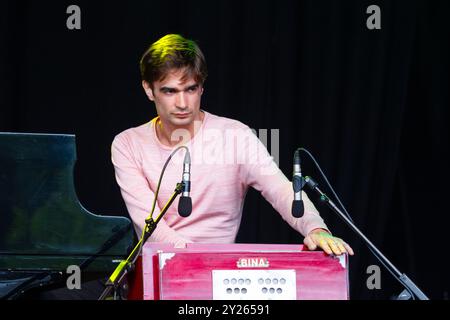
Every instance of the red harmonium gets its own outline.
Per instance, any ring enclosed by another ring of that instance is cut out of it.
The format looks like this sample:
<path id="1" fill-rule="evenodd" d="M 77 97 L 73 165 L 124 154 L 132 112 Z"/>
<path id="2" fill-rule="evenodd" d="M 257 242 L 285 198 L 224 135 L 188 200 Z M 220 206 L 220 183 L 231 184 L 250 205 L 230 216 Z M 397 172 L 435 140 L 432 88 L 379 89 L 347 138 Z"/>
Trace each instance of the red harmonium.
<path id="1" fill-rule="evenodd" d="M 184 248 L 174 248 L 171 244 L 145 243 L 142 254 L 129 281 L 130 287 L 129 299 L 162 300 L 272 300 L 349 300 L 348 258 L 346 254 L 339 256 L 328 255 L 321 251 L 307 251 L 303 245 L 253 244 L 189 244 Z"/>

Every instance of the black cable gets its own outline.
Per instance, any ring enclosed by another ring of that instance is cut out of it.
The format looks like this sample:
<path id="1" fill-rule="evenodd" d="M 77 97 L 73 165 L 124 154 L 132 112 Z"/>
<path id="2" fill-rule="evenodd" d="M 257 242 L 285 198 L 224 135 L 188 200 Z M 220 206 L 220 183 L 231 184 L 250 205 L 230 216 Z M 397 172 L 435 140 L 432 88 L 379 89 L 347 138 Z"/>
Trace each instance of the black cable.
<path id="1" fill-rule="evenodd" d="M 318 163 L 310 152 L 304 148 L 299 148 L 296 150 L 305 152 L 312 160 L 316 167 L 319 171 L 322 177 L 326 183 L 328 187 L 332 192 L 335 198 L 338 202 L 341 207 L 349 220 L 353 223 L 355 223 L 354 222 L 350 215 L 347 211 L 345 207 L 342 203 L 340 199 L 332 187 L 323 171 Z M 376 258 L 391 274 L 394 278 L 398 280 L 403 287 L 408 291 L 411 296 L 413 300 L 415 300 L 415 296 L 405 283 L 403 282 L 399 276 L 395 275 L 395 272 L 388 267 L 377 253 L 373 251 L 371 247 L 367 246 L 368 248 Z"/>
<path id="2" fill-rule="evenodd" d="M 135 246 L 133 250 L 127 258 L 121 262 L 107 282 L 107 288 L 103 292 L 99 298 L 99 300 L 105 299 L 111 290 L 114 289 L 114 293 L 113 297 L 115 301 L 118 296 L 118 285 L 127 272 L 133 269 L 145 243 L 156 227 L 157 222 L 153 219 L 153 215 L 155 208 L 159 191 L 164 173 L 168 164 L 175 153 L 183 147 L 189 153 L 189 149 L 185 146 L 180 146 L 173 150 L 167 159 L 162 169 L 158 182 L 156 191 L 154 197 L 151 211 L 145 221 L 145 225 L 142 231 L 142 234 L 138 242 Z M 173 196 L 170 200 L 170 204 L 173 201 L 175 196 L 179 193 L 179 189 L 182 184 L 177 184 L 177 187 Z M 156 221 L 159 221 L 159 217 L 162 217 L 161 212 Z M 114 280 L 110 280 L 114 275 Z M 129 259 L 133 259 L 130 262 Z"/>
<path id="3" fill-rule="evenodd" d="M 162 169 L 158 182 L 154 197 L 151 211 L 149 215 L 149 216 L 152 220 L 153 214 L 155 209 L 161 183 L 164 174 L 167 166 L 174 154 L 179 150 L 183 148 L 188 152 L 189 151 L 187 147 L 185 146 L 179 146 L 172 152 L 166 161 Z M 132 262 L 132 265 L 134 265 L 142 249 L 144 242 L 144 237 L 147 226 L 148 225 L 145 225 L 140 239 L 141 243 L 138 253 L 137 253 Z"/>

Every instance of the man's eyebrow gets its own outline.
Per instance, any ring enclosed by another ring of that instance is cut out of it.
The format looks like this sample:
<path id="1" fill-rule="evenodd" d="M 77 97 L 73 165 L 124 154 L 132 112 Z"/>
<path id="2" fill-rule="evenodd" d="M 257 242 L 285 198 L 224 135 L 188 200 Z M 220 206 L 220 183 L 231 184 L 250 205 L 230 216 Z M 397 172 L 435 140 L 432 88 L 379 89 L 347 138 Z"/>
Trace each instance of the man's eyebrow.
<path id="1" fill-rule="evenodd" d="M 159 91 L 178 91 L 178 89 L 176 88 L 164 86 L 162 87 L 161 88 L 160 86 Z"/>
<path id="2" fill-rule="evenodd" d="M 199 87 L 199 85 L 200 84 L 196 83 L 185 87 L 184 90 L 193 89 Z"/>
<path id="3" fill-rule="evenodd" d="M 159 88 L 159 91 L 173 91 L 178 92 L 179 90 L 179 89 L 172 87 L 171 87 L 164 86 Z M 197 88 L 199 87 L 199 84 L 197 83 L 190 85 L 183 88 L 184 92 L 186 90 Z"/>

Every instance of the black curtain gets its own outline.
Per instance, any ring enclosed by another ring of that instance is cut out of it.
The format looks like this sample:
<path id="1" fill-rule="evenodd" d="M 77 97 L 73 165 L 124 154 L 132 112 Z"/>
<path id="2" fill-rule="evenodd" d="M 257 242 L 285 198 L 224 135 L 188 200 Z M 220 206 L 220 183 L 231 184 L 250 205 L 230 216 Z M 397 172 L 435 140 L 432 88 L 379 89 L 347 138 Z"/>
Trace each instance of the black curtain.
<path id="1" fill-rule="evenodd" d="M 141 90 L 138 62 L 141 55 L 151 42 L 168 33 L 179 33 L 198 42 L 207 59 L 209 70 L 202 107 L 212 113 L 240 120 L 255 129 L 279 129 L 280 145 L 279 167 L 289 177 L 292 172 L 292 158 L 294 149 L 302 145 L 314 154 L 358 226 L 401 271 L 407 273 L 430 298 L 447 299 L 450 286 L 446 257 L 448 225 L 447 195 L 449 136 L 449 30 L 447 18 L 449 6 L 447 1 L 205 1 L 53 1 L 19 1 L 7 0 L 0 3 L 0 131 L 63 133 L 75 133 L 77 138 L 76 190 L 81 203 L 93 213 L 108 215 L 128 215 L 115 181 L 110 156 L 110 145 L 115 135 L 125 129 L 142 124 L 155 116 L 157 112 Z M 402 287 L 382 268 L 382 290 L 369 290 L 366 285 L 368 265 L 379 264 L 346 225 L 310 194 L 333 233 L 347 240 L 357 252 L 350 265 L 351 297 L 355 299 L 387 299 L 400 293 Z M 289 227 L 259 193 L 252 191 L 247 194 L 238 242 L 299 243 L 303 238 Z M 81 8 L 81 30 L 68 30 L 66 8 L 73 3 Z M 374 3 L 381 8 L 381 30 L 368 30 L 366 8 Z M 304 172 L 316 178 L 327 193 L 331 195 L 311 161 L 304 157 Z"/>

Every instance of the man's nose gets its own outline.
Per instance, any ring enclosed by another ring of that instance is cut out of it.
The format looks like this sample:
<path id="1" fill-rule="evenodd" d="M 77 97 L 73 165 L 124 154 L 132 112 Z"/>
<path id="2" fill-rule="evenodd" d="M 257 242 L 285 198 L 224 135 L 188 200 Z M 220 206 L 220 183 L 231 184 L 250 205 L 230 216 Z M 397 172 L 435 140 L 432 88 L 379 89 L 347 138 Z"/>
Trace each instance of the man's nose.
<path id="1" fill-rule="evenodd" d="M 176 103 L 176 107 L 178 108 L 185 109 L 187 106 L 187 101 L 184 92 L 179 92 L 178 94 L 177 92 Z"/>

